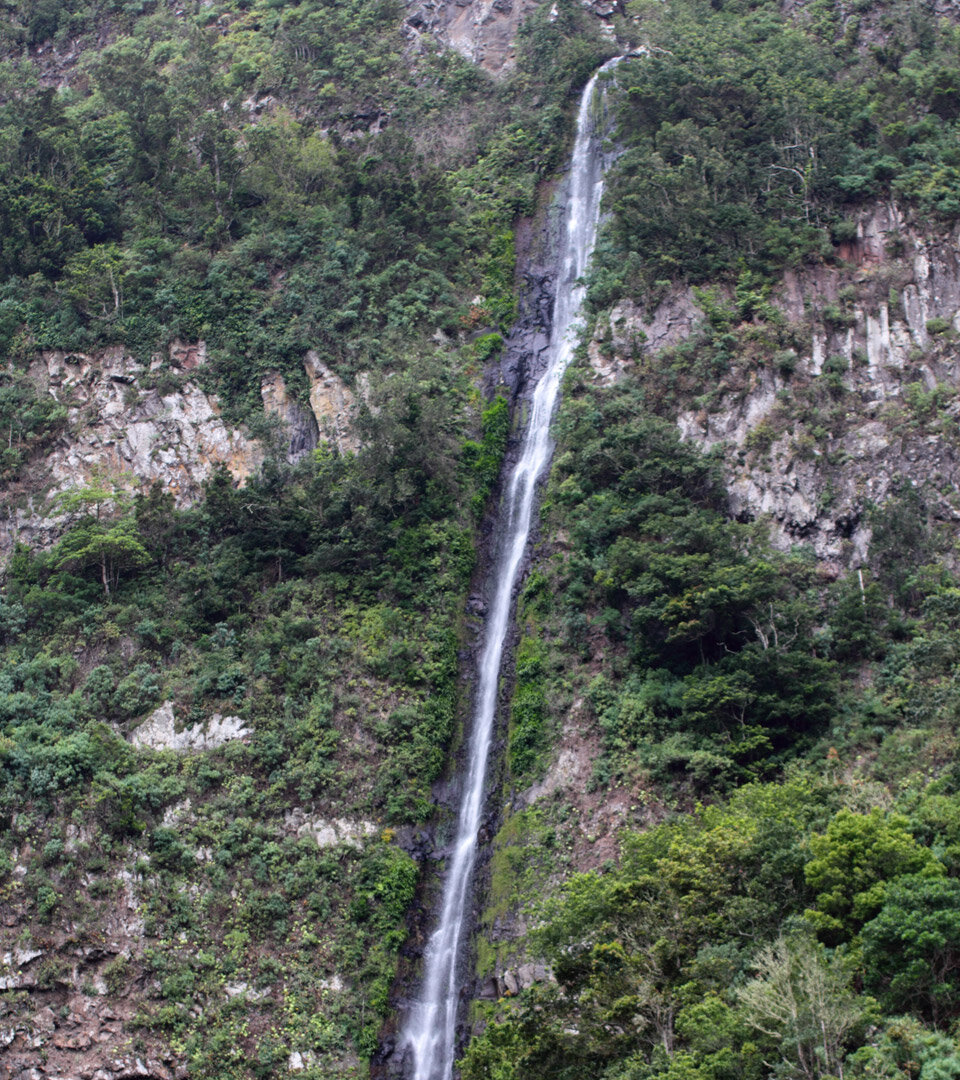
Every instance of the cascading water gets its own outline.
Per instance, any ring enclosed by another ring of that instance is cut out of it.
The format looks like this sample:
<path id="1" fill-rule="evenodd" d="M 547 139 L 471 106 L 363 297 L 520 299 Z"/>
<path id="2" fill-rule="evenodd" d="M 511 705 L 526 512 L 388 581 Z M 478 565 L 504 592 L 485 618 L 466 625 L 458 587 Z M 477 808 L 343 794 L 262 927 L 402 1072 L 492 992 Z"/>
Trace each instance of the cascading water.
<path id="1" fill-rule="evenodd" d="M 501 508 L 498 532 L 501 537 L 491 590 L 492 595 L 478 674 L 478 687 L 473 729 L 469 747 L 469 764 L 460 805 L 457 835 L 446 876 L 440 921 L 427 946 L 422 996 L 412 1009 L 403 1040 L 413 1051 L 413 1080 L 449 1080 L 453 1068 L 458 997 L 457 958 L 475 860 L 502 659 L 511 611 L 511 601 L 529 535 L 536 485 L 551 455 L 550 423 L 563 374 L 576 346 L 584 287 L 579 282 L 585 272 L 595 243 L 602 191 L 603 161 L 601 149 L 603 134 L 594 106 L 594 93 L 598 77 L 620 59 L 609 60 L 589 81 L 581 97 L 554 305 L 547 367 L 533 392 L 528 429 Z"/>

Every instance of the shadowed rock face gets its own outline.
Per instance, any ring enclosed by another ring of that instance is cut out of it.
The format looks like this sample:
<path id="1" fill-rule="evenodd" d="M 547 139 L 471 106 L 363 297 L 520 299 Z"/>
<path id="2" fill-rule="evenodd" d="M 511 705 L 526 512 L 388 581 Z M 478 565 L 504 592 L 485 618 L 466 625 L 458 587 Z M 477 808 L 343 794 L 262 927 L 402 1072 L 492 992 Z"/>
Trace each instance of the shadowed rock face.
<path id="1" fill-rule="evenodd" d="M 304 365 L 310 384 L 310 404 L 322 438 L 334 446 L 341 454 L 359 449 L 360 443 L 354 432 L 353 425 L 357 404 L 354 394 L 339 376 L 323 363 L 315 352 L 309 351 L 304 360 Z"/>
<path id="2" fill-rule="evenodd" d="M 271 372 L 264 376 L 261 387 L 261 395 L 265 412 L 279 419 L 287 445 L 287 460 L 294 463 L 317 447 L 319 439 L 318 422 L 312 412 L 302 407 L 298 401 L 289 393 L 283 378 L 278 372 Z"/>

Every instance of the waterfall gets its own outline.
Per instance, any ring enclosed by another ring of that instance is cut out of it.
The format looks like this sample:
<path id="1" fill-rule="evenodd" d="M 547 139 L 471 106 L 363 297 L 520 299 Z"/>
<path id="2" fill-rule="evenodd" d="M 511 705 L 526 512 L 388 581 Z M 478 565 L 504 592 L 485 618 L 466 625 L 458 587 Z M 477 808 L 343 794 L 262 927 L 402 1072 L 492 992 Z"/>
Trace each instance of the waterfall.
<path id="1" fill-rule="evenodd" d="M 598 76 L 618 62 L 616 58 L 603 65 L 584 88 L 580 104 L 556 286 L 547 366 L 533 392 L 528 428 L 500 510 L 497 531 L 500 540 L 489 591 L 492 595 L 480 658 L 473 728 L 468 750 L 469 762 L 460 803 L 457 834 L 446 874 L 440 920 L 426 948 L 424 979 L 420 998 L 411 1010 L 403 1040 L 413 1052 L 413 1080 L 448 1080 L 452 1076 L 458 996 L 457 958 L 475 861 L 504 646 L 511 616 L 511 604 L 530 530 L 536 486 L 551 456 L 550 424 L 564 371 L 572 357 L 580 329 L 579 313 L 586 289 L 579 282 L 585 272 L 595 242 L 602 190 L 602 124 L 595 123 L 594 92 Z"/>

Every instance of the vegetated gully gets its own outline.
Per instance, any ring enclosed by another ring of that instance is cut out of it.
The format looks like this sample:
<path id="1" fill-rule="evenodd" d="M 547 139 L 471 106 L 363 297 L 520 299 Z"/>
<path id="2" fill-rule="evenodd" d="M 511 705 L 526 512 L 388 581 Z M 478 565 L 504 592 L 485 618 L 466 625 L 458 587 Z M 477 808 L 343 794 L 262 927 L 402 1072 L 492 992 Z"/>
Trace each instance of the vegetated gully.
<path id="1" fill-rule="evenodd" d="M 619 57 L 604 64 L 589 81 L 581 96 L 558 259 L 546 367 L 533 392 L 527 428 L 518 459 L 507 481 L 496 523 L 491 575 L 484 591 L 489 599 L 483 644 L 479 658 L 477 688 L 455 839 L 448 858 L 439 919 L 426 947 L 423 980 L 419 996 L 406 1018 L 398 1049 L 404 1056 L 404 1072 L 414 1080 L 450 1080 L 454 1067 L 461 947 L 476 860 L 500 678 L 516 588 L 530 533 L 537 486 L 553 450 L 550 426 L 563 374 L 573 355 L 581 328 L 580 313 L 585 293 L 582 282 L 596 239 L 605 166 L 603 147 L 605 133 L 603 88 L 596 84 L 619 61 Z"/>

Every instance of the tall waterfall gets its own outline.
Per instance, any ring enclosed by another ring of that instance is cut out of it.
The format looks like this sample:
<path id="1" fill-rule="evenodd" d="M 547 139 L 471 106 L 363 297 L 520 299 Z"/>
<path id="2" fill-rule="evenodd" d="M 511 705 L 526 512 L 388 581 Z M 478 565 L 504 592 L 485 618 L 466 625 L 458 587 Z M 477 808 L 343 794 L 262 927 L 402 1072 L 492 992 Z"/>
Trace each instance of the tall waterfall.
<path id="1" fill-rule="evenodd" d="M 446 874 L 441 917 L 426 949 L 424 980 L 420 998 L 411 1011 L 403 1041 L 413 1050 L 413 1080 L 449 1080 L 453 1070 L 458 993 L 457 958 L 475 860 L 504 645 L 511 615 L 511 601 L 529 536 L 536 485 L 553 451 L 549 430 L 563 372 L 572 357 L 580 327 L 579 314 L 585 291 L 579 281 L 585 273 L 595 242 L 602 190 L 603 164 L 601 149 L 603 131 L 594 106 L 594 92 L 598 76 L 618 62 L 615 58 L 601 67 L 584 89 L 580 103 L 555 296 L 547 368 L 534 389 L 528 427 L 518 461 L 508 483 L 498 522 L 498 551 L 488 592 L 492 594 L 480 660 L 473 730 L 469 746 L 469 763 L 460 804 L 457 835 Z"/>

